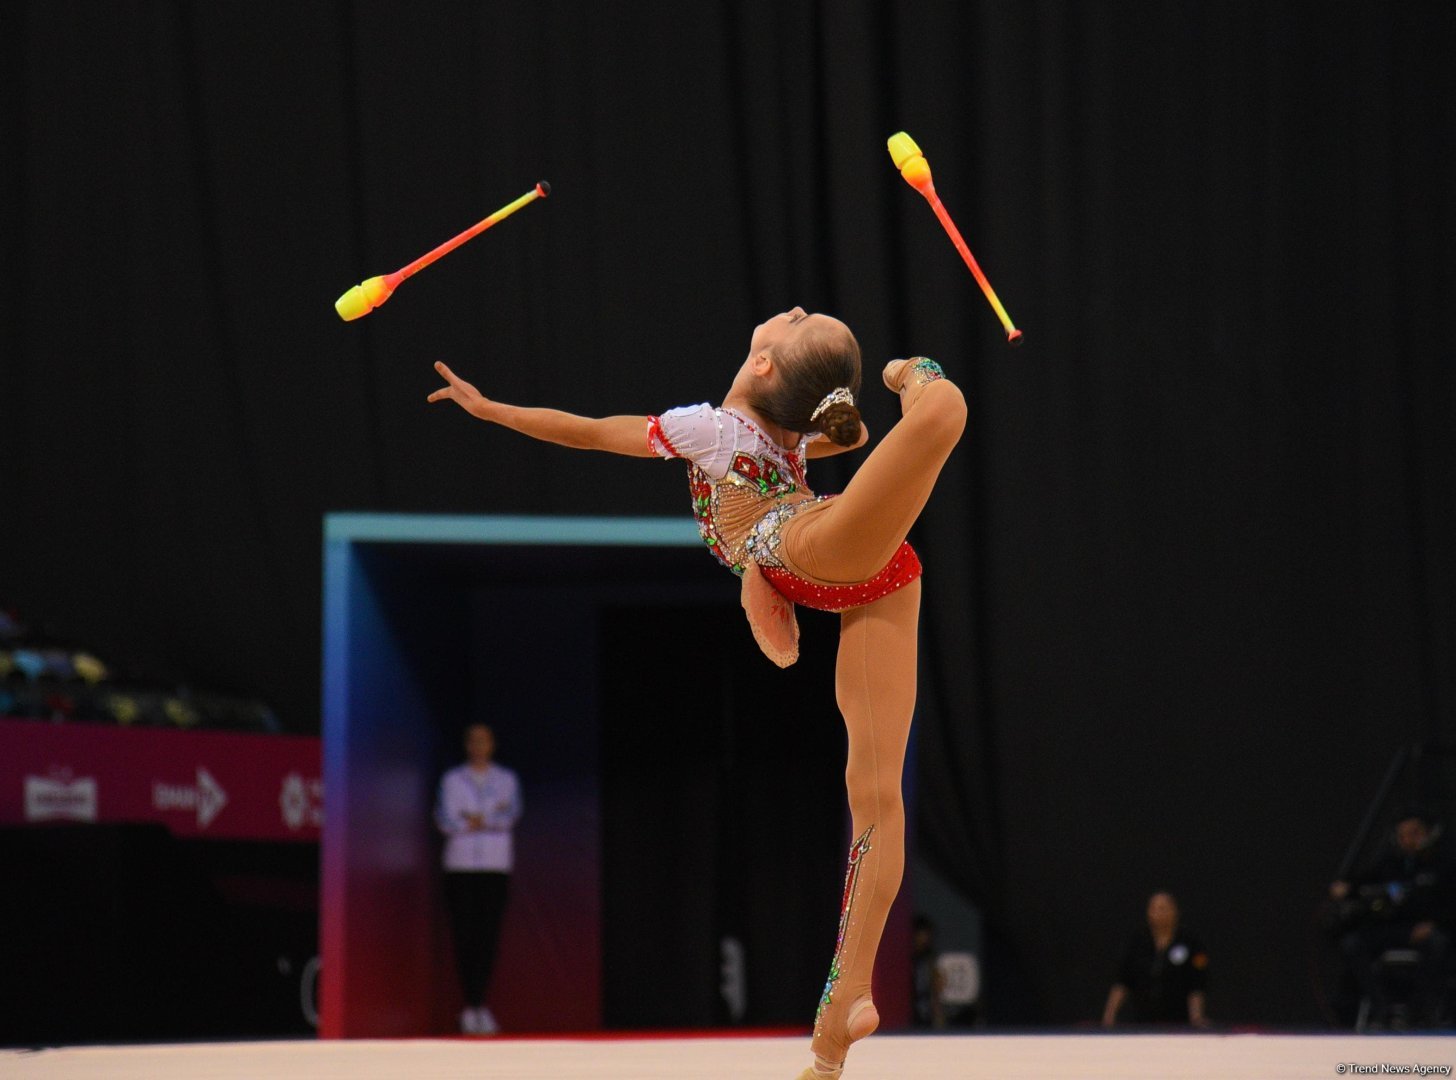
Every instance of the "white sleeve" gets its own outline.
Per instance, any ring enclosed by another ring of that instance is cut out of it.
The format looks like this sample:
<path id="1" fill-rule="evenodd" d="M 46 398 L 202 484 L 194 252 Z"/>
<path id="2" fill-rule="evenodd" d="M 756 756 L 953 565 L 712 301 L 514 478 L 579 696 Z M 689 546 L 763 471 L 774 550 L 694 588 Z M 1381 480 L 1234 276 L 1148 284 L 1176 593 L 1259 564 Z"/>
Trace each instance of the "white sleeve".
<path id="1" fill-rule="evenodd" d="M 469 832 L 469 826 L 465 818 L 465 808 L 459 785 L 454 783 L 452 774 L 447 773 L 440 783 L 435 814 L 436 825 L 447 837 Z"/>
<path id="2" fill-rule="evenodd" d="M 483 816 L 487 827 L 493 830 L 507 831 L 513 828 L 521 814 L 521 800 L 519 782 L 514 772 L 502 768 L 498 789 L 491 792 L 492 803 L 486 808 Z"/>
<path id="3" fill-rule="evenodd" d="M 681 458 L 700 463 L 704 460 L 713 457 L 718 449 L 721 437 L 721 423 L 716 411 L 708 402 L 693 406 L 684 406 L 668 410 L 659 416 L 649 416 L 648 443 L 653 452 L 664 458 Z"/>

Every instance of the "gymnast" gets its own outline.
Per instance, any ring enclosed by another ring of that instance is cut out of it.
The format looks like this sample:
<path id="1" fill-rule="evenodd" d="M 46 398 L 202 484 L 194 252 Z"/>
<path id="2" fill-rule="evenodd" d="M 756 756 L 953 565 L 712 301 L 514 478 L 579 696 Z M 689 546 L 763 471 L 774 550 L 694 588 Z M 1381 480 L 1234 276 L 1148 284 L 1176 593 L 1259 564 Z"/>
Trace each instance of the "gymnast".
<path id="1" fill-rule="evenodd" d="M 920 563 L 906 539 L 966 424 L 965 398 L 934 361 L 921 357 L 891 361 L 884 369 L 884 384 L 901 397 L 902 418 L 870 453 L 840 496 L 815 496 L 806 483 L 806 460 L 862 447 L 869 438 L 855 404 L 861 381 L 861 350 L 849 328 L 833 317 L 795 308 L 756 326 L 745 358 L 719 408 L 706 404 L 670 409 L 659 416 L 585 417 L 550 409 L 517 407 L 488 399 L 440 362 L 434 366 L 447 384 L 429 395 L 429 402 L 452 400 L 473 416 L 551 443 L 639 457 L 681 458 L 687 462 L 694 518 L 712 554 L 742 579 L 742 600 L 753 634 L 765 654 L 783 668 L 798 658 L 796 603 L 842 615 L 836 668 L 836 699 L 848 731 L 847 787 L 853 834 L 833 960 L 816 1013 L 811 1050 L 815 1059 L 798 1080 L 833 1080 L 841 1076 L 849 1046 L 872 1033 L 880 1021 L 871 996 L 872 970 L 884 926 L 903 875 L 905 818 L 900 785 L 916 692 Z"/>

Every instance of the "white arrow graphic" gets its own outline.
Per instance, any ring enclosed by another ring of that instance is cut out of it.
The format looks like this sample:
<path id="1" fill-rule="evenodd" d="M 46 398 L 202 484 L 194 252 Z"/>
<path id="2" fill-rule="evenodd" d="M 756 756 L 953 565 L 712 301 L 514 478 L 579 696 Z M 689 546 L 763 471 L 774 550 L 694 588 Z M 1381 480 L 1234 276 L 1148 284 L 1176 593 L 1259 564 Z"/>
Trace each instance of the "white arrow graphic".
<path id="1" fill-rule="evenodd" d="M 197 770 L 197 821 L 200 829 L 205 829 L 216 817 L 227 804 L 227 795 L 218 783 L 203 767 L 199 766 Z"/>

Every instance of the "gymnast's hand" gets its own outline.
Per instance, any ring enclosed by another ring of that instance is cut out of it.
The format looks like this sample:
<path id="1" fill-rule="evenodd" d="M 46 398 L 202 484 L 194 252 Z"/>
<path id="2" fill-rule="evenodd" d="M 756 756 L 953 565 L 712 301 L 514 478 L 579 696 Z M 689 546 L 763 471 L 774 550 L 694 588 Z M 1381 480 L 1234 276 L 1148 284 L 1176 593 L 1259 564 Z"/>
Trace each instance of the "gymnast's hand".
<path id="1" fill-rule="evenodd" d="M 437 361 L 434 366 L 437 371 L 449 384 L 431 393 L 427 400 L 431 403 L 447 400 L 453 400 L 468 413 L 481 419 L 486 419 L 490 407 L 493 403 L 479 392 L 473 385 L 458 377 L 442 362 Z"/>
<path id="2" fill-rule="evenodd" d="M 584 417 L 554 409 L 516 406 L 486 398 L 472 385 L 456 376 L 443 362 L 435 362 L 435 369 L 449 384 L 428 395 L 429 403 L 452 399 L 471 415 L 540 440 L 572 448 L 601 450 L 636 457 L 651 457 L 655 454 L 648 441 L 648 416 L 613 416 L 601 418 Z"/>

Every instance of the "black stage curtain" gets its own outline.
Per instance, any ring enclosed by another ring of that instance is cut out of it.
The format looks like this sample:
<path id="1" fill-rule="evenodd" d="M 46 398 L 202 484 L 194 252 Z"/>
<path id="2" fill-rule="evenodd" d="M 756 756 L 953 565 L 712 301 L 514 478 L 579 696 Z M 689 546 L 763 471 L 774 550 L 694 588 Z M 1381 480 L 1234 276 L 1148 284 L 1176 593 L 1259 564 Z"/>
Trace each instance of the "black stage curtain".
<path id="1" fill-rule="evenodd" d="M 969 390 L 973 423 L 915 537 L 928 561 L 919 828 L 923 849 L 990 917 L 989 1015 L 1007 1021 L 1095 1017 L 1125 934 L 1152 888 L 1173 888 L 1212 949 L 1215 1016 L 1276 1022 L 1317 1018 L 1307 975 L 1309 915 L 1393 745 L 1449 733 L 1456 690 L 1456 521 L 1453 517 L 1453 19 L 1449 5 L 1242 3 L 563 2 L 222 4 L 40 0 L 0 7 L 0 596 L 144 670 L 266 696 L 299 729 L 316 719 L 321 514 L 329 509 L 598 514 L 685 512 L 680 466 L 606 460 L 525 442 L 424 402 L 440 357 L 499 399 L 596 413 L 645 412 L 722 396 L 756 320 L 795 303 L 843 314 L 858 332 L 869 366 L 866 415 L 873 432 L 894 419 L 873 372 L 888 357 L 922 352 L 943 359 Z M 926 148 L 941 192 L 1027 338 L 1014 353 L 925 205 L 893 172 L 883 141 L 904 127 Z M 407 284 L 381 312 L 344 326 L 330 305 L 349 284 L 395 268 L 543 179 L 554 194 Z M 821 489 L 840 487 L 853 462 L 817 469 Z"/>

